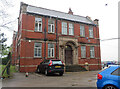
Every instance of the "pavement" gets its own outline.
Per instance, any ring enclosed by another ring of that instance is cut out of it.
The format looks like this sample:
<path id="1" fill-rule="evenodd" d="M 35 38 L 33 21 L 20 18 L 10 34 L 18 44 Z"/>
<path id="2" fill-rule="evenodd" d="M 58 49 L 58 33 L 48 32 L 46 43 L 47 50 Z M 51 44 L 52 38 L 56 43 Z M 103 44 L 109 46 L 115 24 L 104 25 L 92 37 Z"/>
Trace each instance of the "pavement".
<path id="1" fill-rule="evenodd" d="M 11 78 L 7 79 L 7 78 L 2 80 L 2 87 L 96 87 L 97 75 L 97 73 L 100 71 L 86 71 L 82 72 L 65 72 L 63 76 L 60 76 L 56 74 L 55 75 L 45 76 L 44 74 L 30 73 L 29 73 L 28 77 L 25 77 L 25 73 L 14 73 L 14 76 Z"/>

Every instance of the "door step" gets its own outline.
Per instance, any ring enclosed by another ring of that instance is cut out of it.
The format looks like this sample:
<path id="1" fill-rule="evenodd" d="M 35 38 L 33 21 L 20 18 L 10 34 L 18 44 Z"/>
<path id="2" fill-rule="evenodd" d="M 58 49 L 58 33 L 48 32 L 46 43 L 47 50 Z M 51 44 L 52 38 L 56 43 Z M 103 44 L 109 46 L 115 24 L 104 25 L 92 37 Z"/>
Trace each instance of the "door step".
<path id="1" fill-rule="evenodd" d="M 65 67 L 65 71 L 68 72 L 76 72 L 83 71 L 87 71 L 85 68 L 79 65 L 66 65 Z"/>

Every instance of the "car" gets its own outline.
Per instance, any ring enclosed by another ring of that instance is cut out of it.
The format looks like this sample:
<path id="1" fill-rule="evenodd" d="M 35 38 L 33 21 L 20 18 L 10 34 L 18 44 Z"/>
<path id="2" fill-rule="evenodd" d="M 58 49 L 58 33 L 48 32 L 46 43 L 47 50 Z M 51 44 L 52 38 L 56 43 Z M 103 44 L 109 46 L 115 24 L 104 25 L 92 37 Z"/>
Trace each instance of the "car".
<path id="1" fill-rule="evenodd" d="M 100 89 L 120 89 L 120 65 L 113 65 L 111 66 L 110 66 L 107 68 L 98 73 L 97 78 L 97 88 Z"/>
<path id="2" fill-rule="evenodd" d="M 60 76 L 62 76 L 64 72 L 64 64 L 61 60 L 57 59 L 50 59 L 48 60 L 49 59 L 45 60 L 44 61 L 39 64 L 41 65 L 38 65 L 37 70 L 38 73 L 44 73 L 46 76 L 50 74 L 59 73 Z"/>

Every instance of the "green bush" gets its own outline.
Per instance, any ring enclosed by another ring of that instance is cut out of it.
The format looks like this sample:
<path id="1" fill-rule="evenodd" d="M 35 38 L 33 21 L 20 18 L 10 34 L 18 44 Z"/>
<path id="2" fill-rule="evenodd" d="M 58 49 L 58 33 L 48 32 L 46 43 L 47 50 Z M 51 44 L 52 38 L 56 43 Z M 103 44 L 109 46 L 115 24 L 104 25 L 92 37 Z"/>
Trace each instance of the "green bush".
<path id="1" fill-rule="evenodd" d="M 2 65 L 6 65 L 9 60 L 8 57 L 4 57 L 3 59 L 2 57 Z"/>
<path id="2" fill-rule="evenodd" d="M 10 75 L 8 75 L 6 69 L 3 75 L 4 77 L 13 76 L 13 73 L 18 72 L 15 70 L 15 66 L 12 66 L 11 64 L 10 69 Z M 7 65 L 0 65 L 0 66 L 2 69 L 2 71 L 0 71 L 0 75 L 1 74 L 3 70 L 6 66 Z"/>

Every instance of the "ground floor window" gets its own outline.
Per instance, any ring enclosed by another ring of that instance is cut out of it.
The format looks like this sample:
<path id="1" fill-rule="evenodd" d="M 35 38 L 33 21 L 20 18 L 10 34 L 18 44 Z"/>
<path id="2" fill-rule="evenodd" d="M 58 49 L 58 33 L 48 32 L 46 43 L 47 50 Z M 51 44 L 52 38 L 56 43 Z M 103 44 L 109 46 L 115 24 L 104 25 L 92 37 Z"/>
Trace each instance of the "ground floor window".
<path id="1" fill-rule="evenodd" d="M 50 44 L 52 43 L 48 44 L 48 57 L 54 57 L 54 44 Z"/>
<path id="2" fill-rule="evenodd" d="M 86 58 L 86 46 L 81 46 L 81 58 Z"/>
<path id="3" fill-rule="evenodd" d="M 95 56 L 94 47 L 92 45 L 90 48 L 90 58 L 94 58 Z"/>
<path id="4" fill-rule="evenodd" d="M 41 57 L 41 53 L 42 55 L 41 51 L 42 52 L 41 50 L 42 44 L 40 43 L 35 43 L 34 46 L 34 57 Z"/>

